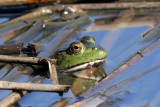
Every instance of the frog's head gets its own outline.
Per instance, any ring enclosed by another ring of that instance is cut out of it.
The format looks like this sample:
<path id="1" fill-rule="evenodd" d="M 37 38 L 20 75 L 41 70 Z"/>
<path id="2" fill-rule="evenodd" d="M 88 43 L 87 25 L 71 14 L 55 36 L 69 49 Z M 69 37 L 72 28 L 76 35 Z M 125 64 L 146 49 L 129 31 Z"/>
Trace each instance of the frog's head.
<path id="1" fill-rule="evenodd" d="M 58 70 L 67 72 L 79 70 L 87 68 L 101 64 L 104 62 L 107 55 L 107 52 L 102 47 L 98 46 L 95 45 L 93 40 L 95 39 L 91 37 L 84 37 L 81 40 L 81 42 L 75 42 L 71 43 L 67 49 L 65 50 L 58 51 L 55 55 L 55 57 L 57 60 L 57 68 Z M 86 45 L 87 41 L 89 41 L 90 46 Z M 85 43 L 83 42 L 84 40 L 85 42 Z M 86 38 L 86 40 L 84 39 Z"/>

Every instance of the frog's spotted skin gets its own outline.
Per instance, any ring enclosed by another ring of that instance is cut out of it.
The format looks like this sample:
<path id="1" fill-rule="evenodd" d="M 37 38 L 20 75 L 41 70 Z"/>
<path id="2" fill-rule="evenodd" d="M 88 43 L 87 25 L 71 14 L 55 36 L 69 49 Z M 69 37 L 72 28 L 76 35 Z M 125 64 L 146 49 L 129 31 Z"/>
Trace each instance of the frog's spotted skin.
<path id="1" fill-rule="evenodd" d="M 67 72 L 75 71 L 87 68 L 101 64 L 105 61 L 104 59 L 106 58 L 107 54 L 106 49 L 105 51 L 102 47 L 98 46 L 95 45 L 95 41 L 94 38 L 87 36 L 88 37 L 83 37 L 80 41 L 82 42 L 75 42 L 71 43 L 69 47 L 67 49 L 63 50 L 60 51 L 56 53 L 54 57 L 57 59 L 57 67 L 58 71 L 62 71 Z"/>

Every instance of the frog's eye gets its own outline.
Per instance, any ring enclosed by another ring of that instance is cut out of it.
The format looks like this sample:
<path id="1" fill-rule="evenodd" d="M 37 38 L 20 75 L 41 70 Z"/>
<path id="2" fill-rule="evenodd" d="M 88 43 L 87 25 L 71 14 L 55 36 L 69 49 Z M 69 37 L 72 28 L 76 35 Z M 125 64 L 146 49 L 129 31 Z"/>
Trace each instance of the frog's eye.
<path id="1" fill-rule="evenodd" d="M 81 42 L 86 43 L 91 43 L 95 44 L 95 39 L 93 37 L 89 36 L 83 36 L 85 37 L 81 38 Z"/>
<path id="2" fill-rule="evenodd" d="M 73 42 L 70 46 L 70 50 L 73 54 L 77 54 L 81 53 L 81 52 L 83 49 L 83 45 L 81 43 L 77 42 Z"/>

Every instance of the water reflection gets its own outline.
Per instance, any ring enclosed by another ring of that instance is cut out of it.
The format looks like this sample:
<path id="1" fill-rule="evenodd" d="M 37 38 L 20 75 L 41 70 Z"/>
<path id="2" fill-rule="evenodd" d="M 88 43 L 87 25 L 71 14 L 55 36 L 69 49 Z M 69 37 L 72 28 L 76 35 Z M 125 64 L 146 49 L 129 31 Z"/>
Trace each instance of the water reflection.
<path id="1" fill-rule="evenodd" d="M 9 18 L 0 18 L 0 23 L 1 23 L 5 22 L 9 20 Z"/>

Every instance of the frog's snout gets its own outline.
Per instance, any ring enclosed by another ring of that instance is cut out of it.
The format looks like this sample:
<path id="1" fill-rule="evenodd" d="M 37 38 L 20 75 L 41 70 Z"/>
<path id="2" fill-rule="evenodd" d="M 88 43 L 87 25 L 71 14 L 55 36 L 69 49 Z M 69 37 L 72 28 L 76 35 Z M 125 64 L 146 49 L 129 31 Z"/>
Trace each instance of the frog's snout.
<path id="1" fill-rule="evenodd" d="M 107 51 L 103 49 L 102 49 L 98 51 L 100 52 L 99 53 L 102 58 L 106 58 L 107 56 Z"/>
<path id="2" fill-rule="evenodd" d="M 107 56 L 107 52 L 104 48 L 100 46 L 100 55 L 102 55 L 105 59 Z"/>
<path id="3" fill-rule="evenodd" d="M 100 46 L 97 46 L 91 49 L 97 50 L 98 54 L 98 56 L 102 59 L 107 57 L 107 52 L 104 48 Z"/>

